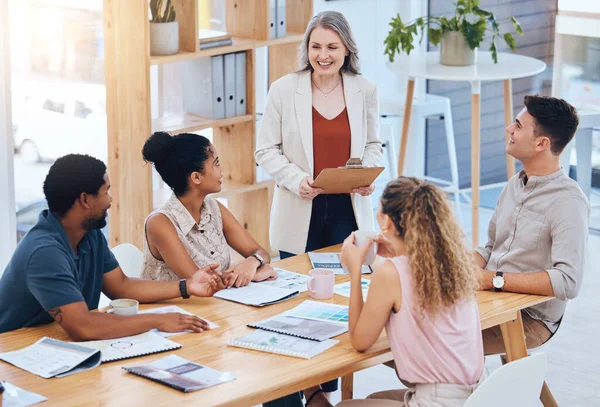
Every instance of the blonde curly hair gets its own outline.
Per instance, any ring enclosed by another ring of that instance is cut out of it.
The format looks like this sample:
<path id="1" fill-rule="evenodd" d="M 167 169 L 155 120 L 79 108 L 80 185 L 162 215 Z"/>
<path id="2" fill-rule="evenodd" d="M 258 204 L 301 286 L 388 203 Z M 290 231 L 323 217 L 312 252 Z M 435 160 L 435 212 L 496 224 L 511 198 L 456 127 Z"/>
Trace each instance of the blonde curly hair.
<path id="1" fill-rule="evenodd" d="M 382 213 L 389 216 L 394 224 L 398 235 L 404 241 L 414 282 L 418 295 L 418 306 L 420 311 L 435 317 L 442 309 L 449 308 L 461 301 L 474 298 L 477 282 L 471 257 L 463 243 L 463 235 L 446 200 L 445 193 L 435 186 L 413 177 L 400 177 L 388 183 L 381 198 Z"/>

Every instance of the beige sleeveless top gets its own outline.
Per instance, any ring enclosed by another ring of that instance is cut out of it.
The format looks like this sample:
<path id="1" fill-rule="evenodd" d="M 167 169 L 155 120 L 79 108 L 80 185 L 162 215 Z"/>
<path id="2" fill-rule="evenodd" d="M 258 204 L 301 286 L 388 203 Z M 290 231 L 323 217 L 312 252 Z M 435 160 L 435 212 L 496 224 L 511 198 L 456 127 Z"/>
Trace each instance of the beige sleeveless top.
<path id="1" fill-rule="evenodd" d="M 173 194 L 165 204 L 151 213 L 146 220 L 157 212 L 166 215 L 174 226 L 182 243 L 190 257 L 199 268 L 212 264 L 220 264 L 219 270 L 227 270 L 231 265 L 230 251 L 223 232 L 222 216 L 217 201 L 210 197 L 206 197 L 202 206 L 200 220 L 198 224 L 177 197 Z M 144 260 L 141 278 L 163 281 L 171 281 L 180 279 L 164 261 L 156 259 L 150 251 L 145 233 L 144 240 Z"/>

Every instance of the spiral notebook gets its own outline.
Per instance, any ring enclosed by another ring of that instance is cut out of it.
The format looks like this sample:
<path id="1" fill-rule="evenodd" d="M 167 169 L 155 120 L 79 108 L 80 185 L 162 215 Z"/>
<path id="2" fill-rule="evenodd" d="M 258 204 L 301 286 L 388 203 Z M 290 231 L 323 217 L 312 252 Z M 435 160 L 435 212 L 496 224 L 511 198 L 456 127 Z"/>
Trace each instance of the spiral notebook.
<path id="1" fill-rule="evenodd" d="M 197 364 L 176 355 L 171 355 L 150 363 L 137 366 L 123 367 L 124 370 L 135 375 L 157 382 L 186 393 L 202 389 L 231 381 L 237 379 L 231 373 L 218 371 L 202 365 Z"/>
<path id="2" fill-rule="evenodd" d="M 317 355 L 330 348 L 340 341 L 329 339 L 320 342 L 267 331 L 261 329 L 257 329 L 251 333 L 241 337 L 227 340 L 227 344 L 231 346 L 290 356 L 300 358 L 309 359 Z"/>
<path id="3" fill-rule="evenodd" d="M 255 323 L 246 325 L 249 327 L 261 329 L 269 331 L 315 341 L 323 341 L 344 333 L 348 331 L 348 327 L 324 321 L 319 321 L 296 318 L 282 315 L 278 315 L 271 318 Z"/>
<path id="4" fill-rule="evenodd" d="M 181 345 L 161 336 L 154 332 L 150 331 L 148 332 L 132 336 L 107 340 L 102 340 L 72 343 L 74 344 L 101 351 L 101 363 L 131 358 L 167 351 L 173 350 L 181 348 Z"/>

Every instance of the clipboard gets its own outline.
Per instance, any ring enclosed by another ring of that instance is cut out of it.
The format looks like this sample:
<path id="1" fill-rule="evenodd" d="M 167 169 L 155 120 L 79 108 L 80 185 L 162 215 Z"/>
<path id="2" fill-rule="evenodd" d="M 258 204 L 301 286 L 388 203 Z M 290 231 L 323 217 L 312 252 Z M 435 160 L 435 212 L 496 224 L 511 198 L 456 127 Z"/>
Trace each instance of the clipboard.
<path id="1" fill-rule="evenodd" d="M 351 193 L 354 188 L 371 185 L 384 169 L 384 167 L 350 168 L 343 167 L 336 168 L 326 168 L 321 171 L 312 185 L 312 187 L 316 187 L 323 188 L 325 194 L 340 194 Z"/>

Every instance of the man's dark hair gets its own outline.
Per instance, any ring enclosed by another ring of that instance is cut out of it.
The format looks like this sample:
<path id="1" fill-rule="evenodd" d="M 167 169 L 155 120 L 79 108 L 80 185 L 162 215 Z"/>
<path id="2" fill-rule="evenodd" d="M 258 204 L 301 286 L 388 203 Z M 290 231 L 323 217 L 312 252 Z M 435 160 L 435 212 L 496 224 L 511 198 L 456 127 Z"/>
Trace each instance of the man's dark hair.
<path id="1" fill-rule="evenodd" d="M 49 210 L 59 218 L 65 215 L 73 206 L 82 193 L 97 195 L 101 186 L 105 183 L 104 176 L 106 172 L 106 165 L 100 160 L 87 155 L 75 154 L 70 154 L 57 159 L 51 167 L 43 185 L 43 190 L 48 204 Z"/>
<path id="2" fill-rule="evenodd" d="M 552 97 L 547 97 L 536 95 L 528 95 L 524 97 L 524 104 L 530 114 L 534 117 L 535 121 L 534 136 L 547 136 L 551 142 L 551 150 L 553 154 L 559 155 L 574 136 L 579 122 L 578 116 L 575 108 L 564 100 Z"/>

